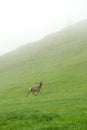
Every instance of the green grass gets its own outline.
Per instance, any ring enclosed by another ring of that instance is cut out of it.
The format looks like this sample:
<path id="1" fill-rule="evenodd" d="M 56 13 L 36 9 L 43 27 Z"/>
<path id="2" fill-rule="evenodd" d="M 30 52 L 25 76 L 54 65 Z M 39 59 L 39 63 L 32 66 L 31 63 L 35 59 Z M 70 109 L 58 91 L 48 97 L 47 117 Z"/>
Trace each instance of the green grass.
<path id="1" fill-rule="evenodd" d="M 0 57 L 0 130 L 86 130 L 87 128 L 87 36 L 86 38 L 87 30 L 87 21 L 84 21 L 73 26 L 65 29 L 62 31 L 51 35 L 33 44 L 30 44 L 17 49 L 16 51 Z M 42 93 L 37 96 L 31 94 L 27 97 L 25 97 L 27 91 L 30 86 L 35 86 L 34 82 L 39 82 L 40 80 L 44 82 L 42 89 Z"/>

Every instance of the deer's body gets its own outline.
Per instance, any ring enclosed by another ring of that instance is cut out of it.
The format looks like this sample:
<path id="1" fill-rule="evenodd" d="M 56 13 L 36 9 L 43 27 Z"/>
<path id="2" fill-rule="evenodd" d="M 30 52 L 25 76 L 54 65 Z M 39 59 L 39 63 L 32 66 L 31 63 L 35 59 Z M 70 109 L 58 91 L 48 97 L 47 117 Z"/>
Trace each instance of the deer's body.
<path id="1" fill-rule="evenodd" d="M 28 91 L 27 95 L 26 96 L 28 96 L 28 94 L 32 92 L 35 96 L 36 95 L 35 92 L 38 94 L 40 91 L 43 84 L 41 81 L 38 86 L 34 87 L 31 87 Z"/>

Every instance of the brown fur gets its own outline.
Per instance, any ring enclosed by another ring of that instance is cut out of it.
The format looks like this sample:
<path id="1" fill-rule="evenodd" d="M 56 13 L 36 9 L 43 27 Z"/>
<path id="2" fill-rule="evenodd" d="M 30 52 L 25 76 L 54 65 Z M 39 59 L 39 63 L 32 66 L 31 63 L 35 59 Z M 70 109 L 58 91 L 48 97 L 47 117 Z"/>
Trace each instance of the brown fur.
<path id="1" fill-rule="evenodd" d="M 38 94 L 40 94 L 38 93 L 42 91 L 40 91 L 43 84 L 41 81 L 38 86 L 34 87 L 31 87 L 28 91 L 26 96 L 28 96 L 28 94 L 32 92 L 35 96 Z M 35 94 L 36 91 L 37 94 Z"/>

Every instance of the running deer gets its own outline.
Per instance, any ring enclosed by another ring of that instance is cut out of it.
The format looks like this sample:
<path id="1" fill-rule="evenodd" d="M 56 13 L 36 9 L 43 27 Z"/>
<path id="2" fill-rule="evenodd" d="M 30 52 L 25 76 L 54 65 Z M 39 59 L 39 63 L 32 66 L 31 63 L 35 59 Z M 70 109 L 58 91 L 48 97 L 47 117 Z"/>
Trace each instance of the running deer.
<path id="1" fill-rule="evenodd" d="M 29 89 L 26 96 L 28 96 L 28 94 L 32 92 L 36 97 L 39 93 L 40 92 L 41 94 L 41 91 L 40 91 L 43 84 L 42 82 L 38 83 L 35 83 L 40 85 L 33 87 L 32 87 Z M 37 94 L 35 94 L 36 91 Z"/>

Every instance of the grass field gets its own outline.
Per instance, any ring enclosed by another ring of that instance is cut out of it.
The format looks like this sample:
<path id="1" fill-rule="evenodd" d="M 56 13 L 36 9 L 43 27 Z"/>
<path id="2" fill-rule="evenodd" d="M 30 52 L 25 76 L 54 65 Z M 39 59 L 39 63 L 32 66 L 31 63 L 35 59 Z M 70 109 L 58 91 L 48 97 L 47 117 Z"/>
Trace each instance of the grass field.
<path id="1" fill-rule="evenodd" d="M 87 35 L 87 21 L 79 23 L 63 30 L 61 32 L 57 32 L 48 36 L 41 40 L 35 43 L 29 44 L 17 49 L 17 50 L 8 54 L 4 55 L 0 57 L 0 130 L 86 130 L 87 128 Z M 35 97 L 32 93 L 27 97 L 25 97 L 27 91 L 31 86 L 35 86 L 35 83 L 43 80 L 44 84 L 42 88 L 42 93 Z"/>

